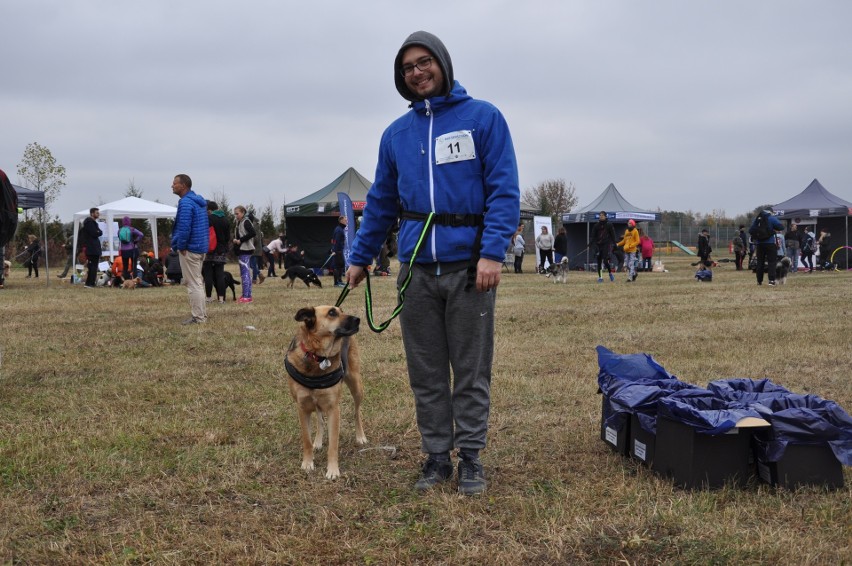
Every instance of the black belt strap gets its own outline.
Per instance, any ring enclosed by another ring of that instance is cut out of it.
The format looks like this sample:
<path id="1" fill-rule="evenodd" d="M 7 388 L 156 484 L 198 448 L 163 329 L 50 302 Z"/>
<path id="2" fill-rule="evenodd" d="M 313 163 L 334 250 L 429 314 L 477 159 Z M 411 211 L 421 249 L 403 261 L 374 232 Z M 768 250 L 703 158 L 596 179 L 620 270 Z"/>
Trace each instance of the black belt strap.
<path id="1" fill-rule="evenodd" d="M 484 225 L 482 214 L 465 214 L 443 213 L 432 213 L 432 223 L 435 224 L 453 227 L 479 227 Z M 403 220 L 407 220 L 426 221 L 430 213 L 423 213 L 411 211 L 402 211 L 399 217 Z"/>
<path id="2" fill-rule="evenodd" d="M 466 292 L 475 286 L 477 269 L 477 265 L 480 258 L 480 251 L 482 236 L 484 228 L 484 218 L 482 214 L 431 213 L 432 218 L 432 224 L 436 224 L 453 227 L 478 227 L 475 239 L 473 245 L 470 263 L 467 269 L 467 281 L 465 287 Z M 403 220 L 409 219 L 420 221 L 425 221 L 429 218 L 430 213 L 423 213 L 411 211 L 402 211 L 399 217 Z"/>

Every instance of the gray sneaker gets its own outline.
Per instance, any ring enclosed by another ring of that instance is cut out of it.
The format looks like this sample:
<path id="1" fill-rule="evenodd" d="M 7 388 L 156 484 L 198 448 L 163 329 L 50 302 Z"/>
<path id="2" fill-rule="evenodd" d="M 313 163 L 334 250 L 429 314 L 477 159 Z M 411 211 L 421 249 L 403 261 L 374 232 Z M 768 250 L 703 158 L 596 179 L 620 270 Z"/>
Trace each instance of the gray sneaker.
<path id="1" fill-rule="evenodd" d="M 429 457 L 423 465 L 420 477 L 415 484 L 415 489 L 419 491 L 425 491 L 429 490 L 438 484 L 443 482 L 452 477 L 453 471 L 453 466 L 451 461 L 439 461 Z"/>
<path id="2" fill-rule="evenodd" d="M 458 466 L 458 490 L 460 494 L 469 496 L 482 494 L 486 489 L 487 485 L 481 460 L 460 460 Z"/>

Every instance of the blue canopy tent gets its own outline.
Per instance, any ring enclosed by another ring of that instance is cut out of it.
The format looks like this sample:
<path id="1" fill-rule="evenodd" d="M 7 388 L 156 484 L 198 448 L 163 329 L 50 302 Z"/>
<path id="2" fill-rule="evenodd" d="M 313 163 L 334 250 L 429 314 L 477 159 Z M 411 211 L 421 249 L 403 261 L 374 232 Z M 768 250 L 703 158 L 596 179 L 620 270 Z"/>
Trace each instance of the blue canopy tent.
<path id="1" fill-rule="evenodd" d="M 17 195 L 19 207 L 25 210 L 36 208 L 45 209 L 45 196 L 43 192 L 29 189 L 13 184 L 13 187 Z"/>
<path id="2" fill-rule="evenodd" d="M 637 222 L 659 222 L 661 218 L 661 213 L 636 207 L 625 199 L 611 182 L 602 193 L 589 204 L 574 211 L 563 215 L 562 222 L 568 237 L 568 255 L 571 268 L 579 268 L 590 264 L 595 254 L 594 246 L 589 246 L 591 224 L 598 222 L 600 211 L 606 211 L 608 220 L 614 226 L 617 238 L 621 236 L 626 228 L 628 221 L 632 219 Z"/>

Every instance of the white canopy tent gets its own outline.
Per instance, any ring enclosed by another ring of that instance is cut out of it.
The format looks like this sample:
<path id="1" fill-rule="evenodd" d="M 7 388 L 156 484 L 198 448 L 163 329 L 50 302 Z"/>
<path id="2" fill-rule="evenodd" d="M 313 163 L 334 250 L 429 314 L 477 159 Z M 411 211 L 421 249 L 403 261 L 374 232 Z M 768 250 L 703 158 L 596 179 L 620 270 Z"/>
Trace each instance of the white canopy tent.
<path id="1" fill-rule="evenodd" d="M 125 217 L 147 219 L 151 227 L 154 252 L 158 257 L 159 250 L 156 244 L 158 240 L 156 219 L 161 218 L 174 218 L 177 211 L 176 207 L 131 196 L 120 200 L 98 206 L 102 220 L 106 220 L 107 232 L 107 249 L 103 250 L 103 255 L 107 255 L 112 258 L 119 253 L 113 248 L 114 238 L 117 234 L 113 234 L 113 222 Z M 74 214 L 73 249 L 77 250 L 77 244 L 79 231 L 82 221 L 90 215 L 88 208 Z"/>

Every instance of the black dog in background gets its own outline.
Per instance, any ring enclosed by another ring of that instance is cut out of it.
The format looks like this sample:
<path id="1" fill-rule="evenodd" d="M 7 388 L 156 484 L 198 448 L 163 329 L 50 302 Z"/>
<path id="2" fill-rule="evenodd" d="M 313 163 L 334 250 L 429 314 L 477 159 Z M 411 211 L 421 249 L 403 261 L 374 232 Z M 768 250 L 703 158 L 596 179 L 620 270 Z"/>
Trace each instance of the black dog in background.
<path id="1" fill-rule="evenodd" d="M 224 280 L 226 287 L 226 293 L 229 288 L 232 293 L 233 300 L 236 301 L 235 290 L 235 285 L 240 285 L 240 282 L 235 280 L 232 274 L 228 271 L 224 271 Z"/>
<path id="2" fill-rule="evenodd" d="M 300 265 L 289 267 L 281 278 L 290 280 L 286 283 L 288 288 L 292 288 L 295 280 L 297 278 L 304 282 L 308 288 L 312 284 L 322 289 L 322 284 L 320 280 L 312 270 Z"/>

